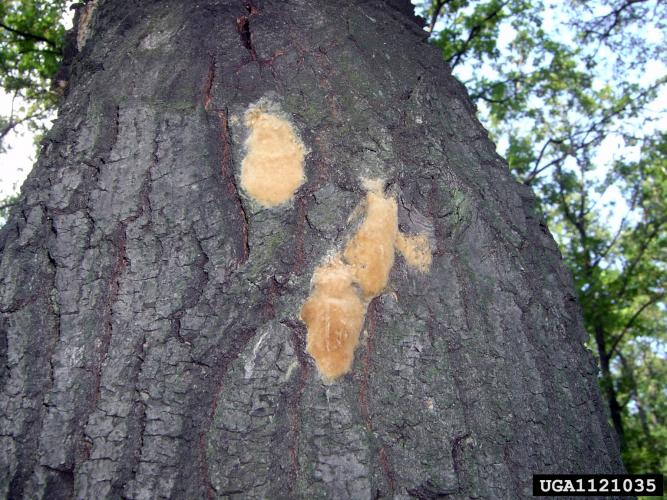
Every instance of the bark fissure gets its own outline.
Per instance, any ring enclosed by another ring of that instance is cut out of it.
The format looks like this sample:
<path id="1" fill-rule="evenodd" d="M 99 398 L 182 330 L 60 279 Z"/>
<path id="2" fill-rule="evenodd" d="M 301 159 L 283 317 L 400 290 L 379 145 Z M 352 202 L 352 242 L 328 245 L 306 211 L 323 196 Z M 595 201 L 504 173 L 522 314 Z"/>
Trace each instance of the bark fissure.
<path id="1" fill-rule="evenodd" d="M 289 445 L 289 450 L 291 462 L 290 487 L 291 493 L 295 492 L 300 474 L 299 451 L 299 442 L 302 424 L 301 411 L 301 405 L 302 397 L 307 385 L 308 380 L 311 374 L 311 369 L 306 352 L 306 337 L 307 333 L 303 324 L 290 320 L 282 320 L 281 323 L 288 327 L 292 331 L 292 336 L 290 340 L 298 361 L 299 367 L 299 372 L 297 382 L 294 389 L 290 394 L 288 398 L 288 410 L 291 429 L 291 437 Z"/>
<path id="2" fill-rule="evenodd" d="M 209 283 L 209 275 L 207 268 L 209 262 L 209 258 L 202 246 L 200 241 L 194 233 L 192 238 L 196 246 L 197 252 L 197 256 L 192 265 L 195 271 L 190 283 L 187 286 L 183 294 L 184 298 L 179 306 L 170 314 L 168 318 L 171 324 L 171 333 L 180 343 L 191 345 L 183 336 L 181 332 L 181 321 L 184 315 L 189 311 L 197 307 Z M 193 359 L 193 362 L 208 366 L 203 362 Z"/>
<path id="3" fill-rule="evenodd" d="M 209 58 L 209 66 L 207 75 L 204 84 L 204 88 L 203 92 L 204 96 L 203 102 L 205 110 L 209 110 L 213 97 L 212 91 L 215 80 L 216 74 L 216 59 L 214 55 L 210 53 Z"/>
<path id="4" fill-rule="evenodd" d="M 233 168 L 232 149 L 228 119 L 228 110 L 217 111 L 220 134 L 221 152 L 221 176 L 227 193 L 233 201 L 237 211 L 236 216 L 240 234 L 237 262 L 240 265 L 245 263 L 249 257 L 250 252 L 248 236 L 248 217 L 239 193 Z"/>
<path id="5" fill-rule="evenodd" d="M 251 38 L 249 16 L 242 16 L 237 19 L 237 27 L 240 37 L 241 41 L 246 49 L 251 53 L 253 60 L 256 60 L 256 55 L 253 48 Z"/>
<path id="6" fill-rule="evenodd" d="M 239 16 L 236 21 L 237 30 L 241 41 L 244 47 L 250 52 L 252 61 L 257 61 L 257 54 L 253 45 L 252 34 L 250 28 L 250 19 L 259 13 L 258 9 L 248 0 L 244 0 L 243 4 L 248 13 L 247 15 Z"/>
<path id="7" fill-rule="evenodd" d="M 294 247 L 294 264 L 292 270 L 295 274 L 300 274 L 305 270 L 307 262 L 305 252 L 305 234 L 307 226 L 306 213 L 306 208 L 307 202 L 305 196 L 300 196 L 295 203 L 296 207 L 295 214 L 295 241 L 293 245 Z"/>
<path id="8" fill-rule="evenodd" d="M 152 215 L 150 196 L 152 183 L 152 171 L 159 161 L 158 156 L 159 141 L 157 135 L 153 139 L 152 162 L 144 172 L 142 183 L 139 190 L 137 207 L 133 213 L 119 222 L 111 236 L 110 243 L 115 252 L 115 258 L 108 281 L 103 320 L 103 331 L 98 352 L 98 358 L 93 370 L 94 376 L 92 401 L 83 422 L 88 422 L 93 413 L 97 409 L 101 394 L 103 371 L 106 365 L 112 343 L 114 331 L 114 309 L 118 302 L 123 284 L 122 280 L 127 268 L 132 265 L 127 253 L 128 226 L 146 215 L 149 226 Z M 89 461 L 94 440 L 82 430 L 80 447 L 83 451 L 83 461 Z M 114 143 L 117 139 L 119 123 L 116 124 Z M 117 111 L 117 120 L 119 120 L 119 111 Z M 141 454 L 141 448 L 136 452 Z"/>
<path id="9" fill-rule="evenodd" d="M 51 328 L 53 333 L 44 356 L 48 366 L 45 382 L 36 396 L 41 402 L 41 406 L 37 409 L 35 419 L 16 440 L 23 447 L 27 449 L 39 445 L 39 436 L 32 430 L 41 428 L 48 408 L 46 398 L 54 383 L 54 372 L 53 357 L 61 337 L 61 316 L 58 307 L 54 302 L 57 291 L 56 279 L 58 267 L 56 260 L 49 249 L 49 244 L 53 243 L 57 235 L 53 220 L 48 209 L 44 204 L 40 204 L 41 209 L 46 226 L 45 240 L 39 243 L 43 246 L 39 251 L 44 252 L 48 264 L 46 286 L 35 294 L 33 299 L 23 302 L 13 311 L 0 311 L 4 314 L 16 313 L 29 306 L 38 302 L 41 297 L 46 304 L 46 313 L 52 320 Z M 36 454 L 32 454 L 17 470 L 10 483 L 9 498 L 22 498 L 28 480 L 40 465 Z M 71 467 L 63 467 L 62 472 L 66 478 Z M 12 375 L 8 365 L 7 374 Z"/>
<path id="10" fill-rule="evenodd" d="M 200 463 L 201 479 L 208 498 L 212 499 L 216 498 L 216 491 L 211 480 L 211 474 L 209 466 L 207 447 L 207 436 L 212 429 L 219 402 L 225 387 L 225 378 L 232 364 L 256 334 L 256 329 L 244 329 L 244 330 L 232 332 L 234 339 L 232 346 L 228 351 L 223 354 L 215 370 L 215 374 L 214 379 L 217 384 L 212 393 L 209 410 L 203 426 L 199 434 L 199 459 Z"/>
<path id="11" fill-rule="evenodd" d="M 146 355 L 146 332 L 144 331 L 137 341 L 136 350 L 136 365 L 134 369 L 136 374 L 132 382 L 135 394 L 133 411 L 138 430 L 137 440 L 130 443 L 130 450 L 129 454 L 131 462 L 127 468 L 129 472 L 129 476 L 120 478 L 112 484 L 112 491 L 121 493 L 136 480 L 139 467 L 142 460 L 142 453 L 144 449 L 144 441 L 147 422 L 147 405 L 145 398 L 149 395 L 141 390 L 141 386 Z M 146 171 L 144 177 L 140 191 L 140 202 L 136 213 L 127 220 L 128 223 L 136 221 L 145 216 L 146 220 L 146 227 L 150 232 L 153 222 L 153 209 L 151 203 L 151 197 L 153 178 L 153 170 L 157 168 L 159 163 L 159 150 L 160 144 L 159 133 L 156 129 L 153 139 L 153 147 L 151 153 L 152 163 Z"/>
<path id="12" fill-rule="evenodd" d="M 42 400 L 42 404 L 46 407 L 45 397 L 54 385 L 55 378 L 54 373 L 53 357 L 61 338 L 61 318 L 59 305 L 54 305 L 58 293 L 57 280 L 58 265 L 56 260 L 47 248 L 46 253 L 52 269 L 52 277 L 51 286 L 49 292 L 51 295 L 48 301 L 50 314 L 54 320 L 54 328 L 55 334 L 47 355 L 49 366 L 49 383 L 45 389 Z M 57 238 L 57 232 L 55 229 L 53 219 L 49 223 L 51 230 L 51 238 Z"/>
<path id="13" fill-rule="evenodd" d="M 378 435 L 377 431 L 374 427 L 368 392 L 369 388 L 369 382 L 372 375 L 373 365 L 372 357 L 374 350 L 374 345 L 379 309 L 379 299 L 377 296 L 369 303 L 366 316 L 366 324 L 367 330 L 366 347 L 363 359 L 363 369 L 358 391 L 361 414 L 365 422 L 368 435 L 375 443 L 376 449 L 374 452 L 375 458 L 383 473 L 392 494 L 396 491 L 396 479 L 392 464 L 391 459 L 386 446 Z"/>
<path id="14" fill-rule="evenodd" d="M 138 469 L 141 459 L 141 454 L 144 447 L 144 438 L 146 426 L 146 419 L 147 405 L 144 399 L 144 394 L 140 389 L 140 383 L 142 379 L 143 367 L 146 355 L 145 351 L 146 335 L 144 334 L 137 343 L 136 354 L 137 362 L 136 375 L 134 379 L 135 402 L 134 400 L 136 417 L 138 424 L 139 431 L 137 441 L 130 444 L 134 449 L 130 452 L 131 462 L 129 465 L 129 475 L 127 479 L 121 478 L 123 484 L 116 484 L 115 490 L 123 491 L 127 486 L 136 480 Z"/>

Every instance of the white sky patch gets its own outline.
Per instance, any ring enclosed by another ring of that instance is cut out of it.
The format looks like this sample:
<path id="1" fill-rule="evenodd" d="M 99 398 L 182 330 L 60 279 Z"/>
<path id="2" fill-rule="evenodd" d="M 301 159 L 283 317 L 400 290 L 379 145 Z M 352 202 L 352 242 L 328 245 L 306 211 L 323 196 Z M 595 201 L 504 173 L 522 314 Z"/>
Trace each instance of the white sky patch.
<path id="1" fill-rule="evenodd" d="M 32 134 L 26 134 L 22 136 L 9 137 L 10 149 L 0 156 L 0 199 L 17 193 L 25 180 L 32 167 L 34 160 L 34 147 Z"/>
<path id="2" fill-rule="evenodd" d="M 34 134 L 24 126 L 19 125 L 5 137 L 4 145 L 7 150 L 4 154 L 0 154 L 0 199 L 17 193 L 28 174 L 32 168 L 36 149 L 34 143 Z M 0 91 L 0 114 L 4 116 L 9 116 L 12 108 L 12 96 Z M 15 108 L 20 103 L 14 102 Z"/>

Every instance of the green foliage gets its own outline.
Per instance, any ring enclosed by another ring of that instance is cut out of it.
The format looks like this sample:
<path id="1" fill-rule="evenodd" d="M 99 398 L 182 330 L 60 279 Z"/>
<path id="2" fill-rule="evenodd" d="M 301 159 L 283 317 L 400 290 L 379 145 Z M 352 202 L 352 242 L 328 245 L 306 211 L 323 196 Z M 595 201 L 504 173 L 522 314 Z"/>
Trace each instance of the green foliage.
<path id="1" fill-rule="evenodd" d="M 4 198 L 0 203 L 0 220 L 4 221 L 8 218 L 9 211 L 18 201 L 18 195 L 15 195 Z"/>
<path id="2" fill-rule="evenodd" d="M 662 382 L 667 378 L 667 367 L 663 360 L 655 351 L 649 335 L 629 345 L 627 354 L 623 357 L 620 368 L 619 392 L 624 401 L 629 401 L 626 405 L 626 438 L 630 446 L 624 455 L 624 460 L 629 470 L 638 471 L 664 471 L 667 467 L 667 430 L 661 417 L 667 413 L 667 396 Z"/>
<path id="3" fill-rule="evenodd" d="M 664 302 L 667 270 L 667 133 L 660 130 L 660 121 L 667 119 L 658 98 L 665 85 L 667 3 L 656 0 L 570 0 L 567 6 L 524 0 L 429 0 L 422 6 L 433 34 L 432 40 L 468 88 L 480 111 L 480 117 L 502 148 L 516 179 L 534 188 L 551 230 L 557 239 L 580 296 L 586 326 L 601 369 L 601 386 L 609 402 L 612 422 L 619 435 L 625 464 L 631 472 L 667 472 L 667 438 L 667 360 L 667 307 Z"/>
<path id="4" fill-rule="evenodd" d="M 55 89 L 53 79 L 59 68 L 63 54 L 65 30 L 63 18 L 68 0 L 4 0 L 0 5 L 0 87 L 15 99 L 9 116 L 0 116 L 0 152 L 2 152 L 3 139 L 21 123 L 36 131 L 43 129 L 41 121 L 57 106 L 58 94 Z"/>
<path id="5" fill-rule="evenodd" d="M 440 14 L 447 25 L 439 30 L 435 42 L 442 50 L 444 59 L 454 68 L 465 60 L 473 60 L 478 64 L 487 59 L 496 59 L 500 54 L 497 44 L 501 22 L 509 18 L 523 19 L 525 13 L 531 9 L 531 2 L 526 0 L 491 0 L 487 2 L 473 2 L 463 0 L 447 2 L 436 2 L 432 11 L 440 5 Z"/>

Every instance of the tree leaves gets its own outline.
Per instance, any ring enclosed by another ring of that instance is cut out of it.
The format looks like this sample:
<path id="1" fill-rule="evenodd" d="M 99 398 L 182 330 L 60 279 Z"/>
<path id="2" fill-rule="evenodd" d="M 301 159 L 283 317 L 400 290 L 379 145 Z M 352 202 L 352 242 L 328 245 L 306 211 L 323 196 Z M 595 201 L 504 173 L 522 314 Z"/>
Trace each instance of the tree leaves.
<path id="1" fill-rule="evenodd" d="M 34 129 L 42 129 L 40 121 L 57 105 L 58 95 L 53 84 L 53 78 L 58 70 L 62 58 L 65 30 L 62 20 L 67 2 L 63 0 L 40 1 L 36 0 L 11 0 L 0 3 L 0 87 L 14 98 L 15 105 L 8 116 L 2 117 L 3 126 L 0 135 L 0 151 L 2 151 L 2 141 L 9 132 L 21 124 L 25 124 Z"/>

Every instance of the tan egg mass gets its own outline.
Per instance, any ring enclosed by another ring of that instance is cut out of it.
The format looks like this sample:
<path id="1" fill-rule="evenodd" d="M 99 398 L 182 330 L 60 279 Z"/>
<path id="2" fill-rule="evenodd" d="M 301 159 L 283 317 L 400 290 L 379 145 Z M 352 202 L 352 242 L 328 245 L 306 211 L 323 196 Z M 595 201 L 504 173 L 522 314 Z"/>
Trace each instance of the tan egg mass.
<path id="1" fill-rule="evenodd" d="M 297 190 L 305 181 L 304 168 L 305 148 L 288 121 L 276 115 L 257 109 L 251 109 L 245 113 L 245 123 L 250 132 L 246 141 L 246 154 L 241 166 L 240 182 L 244 191 L 260 204 L 266 207 L 274 207 L 289 201 Z"/>
<path id="2" fill-rule="evenodd" d="M 347 244 L 342 253 L 317 268 L 313 274 L 311 294 L 301 309 L 301 318 L 307 326 L 307 352 L 314 358 L 321 376 L 326 380 L 332 380 L 346 373 L 350 370 L 365 318 L 367 304 L 385 288 L 394 262 L 394 243 L 397 231 L 397 205 L 395 199 L 384 196 L 379 185 L 367 185 L 366 210 L 365 218 L 357 231 Z"/>
<path id="3" fill-rule="evenodd" d="M 366 217 L 357 232 L 345 247 L 344 254 L 345 259 L 354 269 L 356 282 L 361 288 L 364 298 L 370 300 L 379 294 L 385 287 L 388 281 L 390 271 L 394 263 L 394 244 L 397 232 L 397 204 L 394 198 L 385 198 L 380 191 L 374 192 L 368 191 L 366 202 Z"/>
<path id="4" fill-rule="evenodd" d="M 406 236 L 398 232 L 397 203 L 395 198 L 383 195 L 382 181 L 368 181 L 364 183 L 367 190 L 364 220 L 341 252 L 315 269 L 312 280 L 312 292 L 301 308 L 300 317 L 307 327 L 307 352 L 312 356 L 323 379 L 331 381 L 350 371 L 365 318 L 368 303 L 382 292 L 387 285 L 395 257 L 395 247 L 400 250 L 408 264 L 423 271 L 427 271 L 431 263 L 431 253 L 428 240 L 424 235 Z"/>
<path id="5" fill-rule="evenodd" d="M 338 257 L 316 269 L 313 278 L 313 292 L 301 308 L 301 317 L 308 328 L 307 351 L 316 361 L 319 371 L 325 379 L 332 380 L 347 372 L 353 362 L 354 352 L 359 340 L 359 335 L 364 321 L 366 306 L 360 298 L 353 284 L 354 273 L 351 267 L 345 264 Z"/>
<path id="6" fill-rule="evenodd" d="M 406 235 L 399 232 L 396 239 L 396 248 L 403 256 L 408 265 L 422 272 L 427 272 L 430 268 L 432 261 L 432 253 L 428 239 L 425 234 L 420 234 L 412 236 Z"/>

